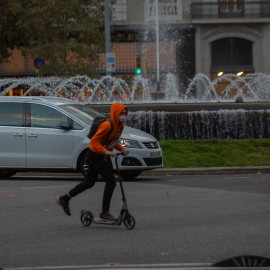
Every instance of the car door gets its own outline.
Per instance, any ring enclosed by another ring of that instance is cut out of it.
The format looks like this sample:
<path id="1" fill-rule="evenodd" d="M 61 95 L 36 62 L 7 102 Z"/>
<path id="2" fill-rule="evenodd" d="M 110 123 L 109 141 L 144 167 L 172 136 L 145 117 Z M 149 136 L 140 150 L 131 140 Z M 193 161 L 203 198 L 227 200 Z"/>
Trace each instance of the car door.
<path id="1" fill-rule="evenodd" d="M 25 110 L 26 104 L 18 102 L 0 102 L 0 167 L 14 167 L 16 168 L 21 167 L 25 167 L 25 154 L 26 150 L 25 139 Z"/>
<path id="2" fill-rule="evenodd" d="M 26 164 L 27 168 L 72 168 L 73 154 L 73 130 L 56 129 L 58 123 L 63 122 L 69 122 L 69 118 L 60 111 L 53 107 L 47 105 L 34 103 L 27 103 L 27 116 L 26 139 Z"/>

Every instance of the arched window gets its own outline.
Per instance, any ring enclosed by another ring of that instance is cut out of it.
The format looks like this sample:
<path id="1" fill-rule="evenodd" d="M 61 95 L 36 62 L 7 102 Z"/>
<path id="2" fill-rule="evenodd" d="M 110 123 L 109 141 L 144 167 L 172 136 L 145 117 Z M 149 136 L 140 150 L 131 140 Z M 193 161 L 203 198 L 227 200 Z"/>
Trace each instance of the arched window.
<path id="1" fill-rule="evenodd" d="M 253 63 L 252 42 L 248 40 L 240 38 L 224 38 L 215 41 L 211 43 L 211 72 L 227 72 L 233 73 L 242 71 L 245 72 L 254 72 Z"/>
<path id="2" fill-rule="evenodd" d="M 248 40 L 240 38 L 224 38 L 215 41 L 211 43 L 211 73 L 212 81 L 218 77 L 223 75 L 227 73 L 234 74 L 238 76 L 243 76 L 249 73 L 254 72 L 253 63 L 253 57 L 252 42 Z M 224 79 L 220 80 L 215 87 L 217 92 L 219 96 L 225 88 L 230 82 Z"/>

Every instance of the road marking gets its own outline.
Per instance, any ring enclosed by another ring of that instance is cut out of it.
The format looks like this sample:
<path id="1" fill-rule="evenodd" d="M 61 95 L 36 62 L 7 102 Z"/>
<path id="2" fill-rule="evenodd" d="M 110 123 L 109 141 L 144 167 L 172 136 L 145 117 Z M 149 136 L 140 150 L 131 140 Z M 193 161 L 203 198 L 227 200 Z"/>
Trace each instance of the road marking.
<path id="1" fill-rule="evenodd" d="M 170 181 L 175 182 L 179 181 L 183 181 L 194 180 L 198 180 L 200 179 L 180 179 L 178 180 L 167 180 Z M 202 180 L 200 180 L 200 181 L 201 181 Z"/>
<path id="2" fill-rule="evenodd" d="M 183 263 L 179 264 L 134 264 L 120 265 L 122 264 L 116 265 L 93 265 L 61 266 L 57 266 L 31 267 L 9 268 L 5 268 L 5 270 L 39 270 L 54 269 L 58 270 L 59 269 L 97 269 L 101 270 L 106 269 L 119 269 L 123 270 L 126 269 L 130 270 L 135 269 L 175 269 L 187 269 L 187 267 L 199 267 L 197 268 L 192 268 L 193 270 L 198 269 L 207 268 L 211 266 L 211 264 L 209 263 Z"/>
<path id="3" fill-rule="evenodd" d="M 222 179 L 228 179 L 241 178 L 252 178 L 250 177 L 226 177 Z"/>
<path id="4" fill-rule="evenodd" d="M 65 187 L 69 187 L 67 186 L 49 186 L 45 187 L 33 187 L 21 188 L 24 189 L 33 189 L 46 188 L 54 188 Z"/>
<path id="5" fill-rule="evenodd" d="M 196 180 L 203 181 L 199 179 L 191 179 L 187 178 L 187 179 L 172 180 L 168 180 L 166 181 L 176 182 L 185 181 Z M 250 177 L 226 177 L 222 179 L 231 179 L 246 178 L 252 178 Z"/>
<path id="6" fill-rule="evenodd" d="M 72 179 L 80 179 L 85 177 L 81 176 L 51 176 L 39 175 L 33 176 L 19 175 L 19 176 L 17 175 L 12 178 L 55 178 L 56 180 L 60 178 L 69 179 L 69 178 Z M 7 178 L 6 180 L 8 180 Z"/>

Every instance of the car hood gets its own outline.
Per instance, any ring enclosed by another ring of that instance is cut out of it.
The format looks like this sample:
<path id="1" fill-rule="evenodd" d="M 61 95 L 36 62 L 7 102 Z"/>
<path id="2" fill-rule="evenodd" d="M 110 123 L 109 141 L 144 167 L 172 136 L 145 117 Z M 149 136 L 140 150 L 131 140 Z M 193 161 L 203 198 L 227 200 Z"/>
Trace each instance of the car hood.
<path id="1" fill-rule="evenodd" d="M 156 138 L 149 134 L 140 130 L 133 128 L 125 126 L 125 127 L 121 136 L 121 138 L 126 139 L 138 141 L 143 142 L 156 142 L 157 140 Z"/>

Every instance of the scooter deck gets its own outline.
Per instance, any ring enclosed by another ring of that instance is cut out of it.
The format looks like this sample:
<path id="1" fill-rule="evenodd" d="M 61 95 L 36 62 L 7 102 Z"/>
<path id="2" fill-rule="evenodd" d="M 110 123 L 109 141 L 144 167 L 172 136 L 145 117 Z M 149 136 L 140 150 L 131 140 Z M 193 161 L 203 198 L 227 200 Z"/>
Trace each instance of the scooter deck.
<path id="1" fill-rule="evenodd" d="M 112 221 L 102 221 L 95 217 L 94 217 L 92 221 L 93 223 L 97 224 L 112 225 L 120 225 L 116 223 L 118 223 L 118 220 Z"/>

